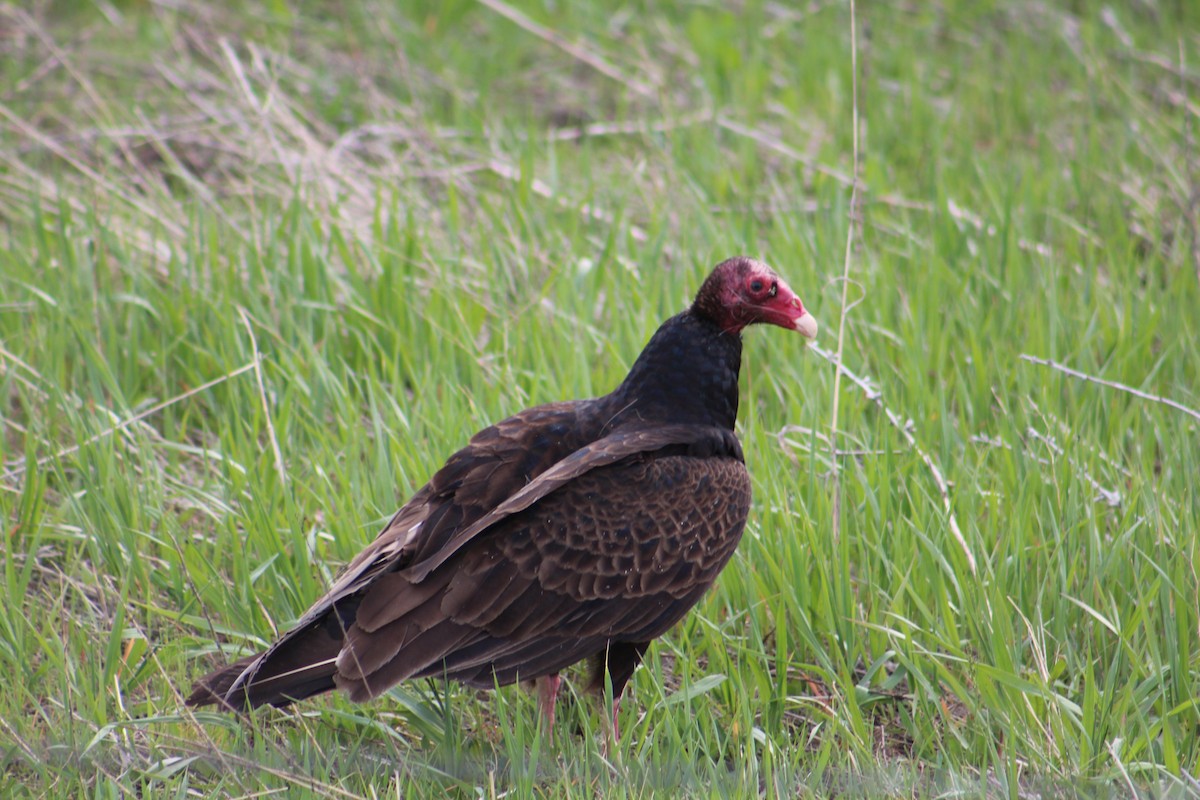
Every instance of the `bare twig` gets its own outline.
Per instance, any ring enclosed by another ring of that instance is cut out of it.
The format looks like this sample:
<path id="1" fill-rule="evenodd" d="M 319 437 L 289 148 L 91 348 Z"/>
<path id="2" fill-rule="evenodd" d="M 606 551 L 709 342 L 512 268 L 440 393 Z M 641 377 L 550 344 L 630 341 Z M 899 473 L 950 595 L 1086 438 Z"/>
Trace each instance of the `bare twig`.
<path id="1" fill-rule="evenodd" d="M 841 372 L 864 392 L 869 400 L 875 403 L 885 414 L 889 421 L 905 438 L 911 448 L 917 452 L 931 473 L 940 493 L 944 510 L 947 514 L 951 531 L 967 559 L 972 575 L 977 572 L 976 560 L 963 534 L 952 509 L 948 485 L 941 471 L 928 453 L 919 445 L 907 424 L 882 401 L 882 393 L 867 381 L 842 365 Z M 836 355 L 813 343 L 809 348 L 830 363 L 835 364 L 837 359 Z"/>
<path id="2" fill-rule="evenodd" d="M 795 425 L 786 425 L 776 433 L 776 439 L 781 447 L 800 449 L 810 453 L 814 450 L 801 440 L 788 439 L 787 435 L 791 433 L 798 433 L 808 437 L 814 437 L 838 457 L 853 457 L 878 456 L 890 454 L 897 455 L 907 452 L 902 450 L 891 450 L 873 449 L 862 447 L 851 449 L 836 449 L 833 438 L 822 432 L 805 426 Z"/>
<path id="3" fill-rule="evenodd" d="M 22 751 L 31 764 L 43 763 L 41 759 L 28 743 L 24 741 L 8 721 L 0 718 L 0 724 L 4 729 L 10 740 L 16 747 Z"/>
<path id="4" fill-rule="evenodd" d="M 1098 494 L 1098 498 L 1112 508 L 1121 506 L 1122 498 L 1120 492 L 1107 489 L 1103 486 L 1084 468 L 1066 454 L 1062 447 L 1058 445 L 1052 436 L 1048 436 L 1041 433 L 1033 427 L 1028 427 L 1027 434 L 1031 438 L 1042 443 L 1056 455 L 1066 458 L 1068 464 L 1077 469 L 1083 477 L 1093 488 Z"/>
<path id="5" fill-rule="evenodd" d="M 1200 422 L 1200 411 L 1188 407 L 1172 399 L 1147 393 L 1122 383 L 1098 378 L 1070 368 L 1056 361 L 1041 358 L 1027 354 L 1021 354 L 1020 359 L 1040 365 L 1050 367 L 1078 379 L 1126 392 L 1142 399 L 1151 401 L 1165 405 L 1187 414 Z"/>
<path id="6" fill-rule="evenodd" d="M 1107 743 L 1107 748 L 1123 779 L 1126 785 L 1130 790 L 1130 796 L 1136 798 L 1141 796 L 1138 791 L 1121 759 L 1118 749 L 1120 745 L 1120 740 L 1112 740 Z"/>
<path id="7" fill-rule="evenodd" d="M 101 439 L 126 428 L 175 404 L 255 368 L 257 362 L 251 362 L 228 373 L 142 411 L 98 433 L 79 443 L 53 454 L 38 459 L 35 463 L 38 467 L 76 452 Z M 5 481 L 23 474 L 28 468 L 28 463 L 24 461 L 0 475 L 0 481 Z"/>
<path id="8" fill-rule="evenodd" d="M 253 360 L 255 375 L 266 424 L 268 435 L 272 448 L 276 469 L 282 483 L 286 488 L 288 477 L 274 427 L 269 403 L 266 395 L 261 366 L 261 357 L 249 315 L 244 308 L 239 307 L 238 312 L 242 322 L 250 337 L 253 351 Z"/>
<path id="9" fill-rule="evenodd" d="M 1080 472 L 1086 481 L 1090 483 L 1098 494 L 1097 500 L 1101 500 L 1111 507 L 1119 507 L 1123 498 L 1118 489 L 1110 490 L 1102 486 L 1085 467 L 1067 455 L 1054 437 L 1053 428 L 1057 429 L 1058 435 L 1077 442 L 1077 438 L 1069 426 L 1052 413 L 1043 410 L 1031 396 L 1026 396 L 1025 401 L 1037 416 L 1041 417 L 1048 433 L 1043 435 L 1032 428 L 1028 428 L 1029 435 L 1045 444 L 1051 450 L 1067 459 L 1068 464 Z M 1132 474 L 1129 470 L 1117 463 L 1102 450 L 1093 444 L 1089 448 L 1099 459 L 1128 478 L 1132 478 Z M 1032 454 L 1027 445 L 1026 452 Z M 1171 498 L 1163 498 L 1169 502 Z"/>

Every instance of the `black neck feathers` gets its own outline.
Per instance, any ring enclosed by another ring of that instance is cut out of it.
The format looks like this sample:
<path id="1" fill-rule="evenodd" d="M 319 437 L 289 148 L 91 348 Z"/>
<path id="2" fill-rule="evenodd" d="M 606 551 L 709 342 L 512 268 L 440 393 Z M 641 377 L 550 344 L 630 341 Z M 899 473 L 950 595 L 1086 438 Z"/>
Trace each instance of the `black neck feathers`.
<path id="1" fill-rule="evenodd" d="M 724 332 L 713 322 L 688 310 L 665 321 L 650 340 L 620 386 L 606 398 L 613 406 L 613 418 L 608 427 L 635 421 L 686 423 L 715 426 L 733 430 L 738 408 L 738 381 L 742 344 L 740 335 Z"/>

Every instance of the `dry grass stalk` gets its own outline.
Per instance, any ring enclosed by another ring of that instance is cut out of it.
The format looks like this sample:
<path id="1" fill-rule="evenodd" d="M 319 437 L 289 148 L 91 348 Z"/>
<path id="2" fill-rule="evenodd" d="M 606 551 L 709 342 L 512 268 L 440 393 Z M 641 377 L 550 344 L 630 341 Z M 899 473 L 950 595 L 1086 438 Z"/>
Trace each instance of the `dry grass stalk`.
<path id="1" fill-rule="evenodd" d="M 835 371 L 832 393 L 832 408 L 830 425 L 831 435 L 830 447 L 832 454 L 833 503 L 832 508 L 832 529 L 835 542 L 840 535 L 841 511 L 841 493 L 839 464 L 836 454 L 836 438 L 838 427 L 839 406 L 846 319 L 852 306 L 847 303 L 855 234 L 857 227 L 855 219 L 859 197 L 858 167 L 859 163 L 859 131 L 857 25 L 855 1 L 850 1 L 851 72 L 852 98 L 852 136 L 853 176 L 850 203 L 850 217 L 848 221 L 843 270 L 841 281 L 842 287 L 836 349 L 834 357 Z"/>
<path id="2" fill-rule="evenodd" d="M 1188 407 L 1172 399 L 1148 393 L 1122 383 L 1098 378 L 1073 369 L 1053 360 L 1040 358 L 1029 354 L 1021 354 L 1020 359 L 1036 364 L 1054 369 L 1077 379 L 1125 392 L 1139 398 L 1168 406 L 1184 413 L 1200 422 L 1200 411 Z"/>
<path id="3" fill-rule="evenodd" d="M 921 458 L 930 472 L 939 491 L 952 534 L 962 550 L 968 562 L 972 574 L 977 574 L 977 566 L 975 557 L 965 538 L 954 514 L 950 500 L 948 483 L 940 469 L 929 454 L 918 443 L 909 426 L 891 409 L 883 402 L 882 393 L 868 381 L 843 366 L 840 371 L 861 389 L 869 400 L 873 402 L 882 410 L 889 421 L 904 437 L 910 446 Z M 837 355 L 813 343 L 809 348 L 833 365 L 837 363 Z"/>

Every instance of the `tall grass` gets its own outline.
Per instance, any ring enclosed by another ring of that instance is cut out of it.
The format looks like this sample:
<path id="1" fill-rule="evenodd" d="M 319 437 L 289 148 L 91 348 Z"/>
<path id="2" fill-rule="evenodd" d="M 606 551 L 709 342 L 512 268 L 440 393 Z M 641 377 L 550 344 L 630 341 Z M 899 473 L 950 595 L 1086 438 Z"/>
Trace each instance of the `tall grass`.
<path id="1" fill-rule="evenodd" d="M 228 11 L 184 3 L 59 3 L 1 8 L 0 114 L 0 516 L 3 520 L 0 727 L 5 787 L 14 796 L 509 796 L 848 795 L 1197 793 L 1200 770 L 1200 425 L 1200 264 L 1197 213 L 1197 13 L 1187 4 L 1088 7 L 1027 3 L 859 4 L 862 229 L 844 309 L 840 280 L 852 192 L 849 21 L 846 5 L 528 4 L 458 2 L 250 4 Z M 604 757 L 598 709 L 571 692 L 555 731 L 541 730 L 532 697 L 518 686 L 484 694 L 435 681 L 404 684 L 368 706 L 333 696 L 243 718 L 183 709 L 181 695 L 206 668 L 261 647 L 298 616 L 392 512 L 475 430 L 532 403 L 604 393 L 620 379 L 660 320 L 682 308 L 714 262 L 740 251 L 768 259 L 830 331 L 847 315 L 837 432 L 830 430 L 834 373 L 827 356 L 776 330 L 747 335 L 739 427 L 754 480 L 755 505 L 741 549 L 703 604 L 652 649 L 624 704 L 620 746 Z M 1020 358 L 1023 353 L 1180 403 L 1184 411 Z M 834 457 L 841 472 L 840 536 L 832 536 Z"/>

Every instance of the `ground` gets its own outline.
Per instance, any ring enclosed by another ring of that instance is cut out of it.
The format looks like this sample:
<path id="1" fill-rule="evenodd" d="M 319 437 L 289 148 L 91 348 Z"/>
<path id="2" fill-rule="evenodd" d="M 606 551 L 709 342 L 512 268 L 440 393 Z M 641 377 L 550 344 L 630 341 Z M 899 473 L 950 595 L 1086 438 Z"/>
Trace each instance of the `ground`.
<path id="1" fill-rule="evenodd" d="M 612 796 L 1187 796 L 1200 791 L 1200 200 L 1200 8 L 1186 2 L 859 2 L 800 3 L 366 2 L 37 1 L 0 7 L 0 668 L 0 776 L 5 796 L 573 797 Z M 738 252 L 766 259 L 785 277 L 824 326 L 816 347 L 774 329 L 747 335 L 739 426 L 756 492 L 747 536 L 713 592 L 652 650 L 622 708 L 622 741 L 604 758 L 599 711 L 569 694 L 555 731 L 539 730 L 533 697 L 521 687 L 478 693 L 435 681 L 409 683 L 367 706 L 331 696 L 245 718 L 184 709 L 180 698 L 202 671 L 262 645 L 299 615 L 399 504 L 477 429 L 531 403 L 604 393 L 620 379 L 660 320 L 682 308 L 712 264 Z"/>

